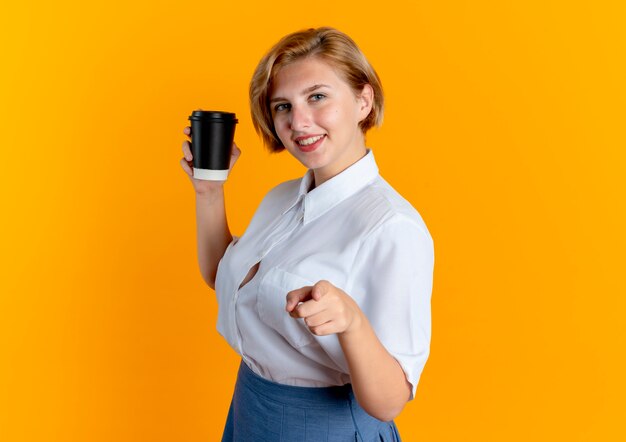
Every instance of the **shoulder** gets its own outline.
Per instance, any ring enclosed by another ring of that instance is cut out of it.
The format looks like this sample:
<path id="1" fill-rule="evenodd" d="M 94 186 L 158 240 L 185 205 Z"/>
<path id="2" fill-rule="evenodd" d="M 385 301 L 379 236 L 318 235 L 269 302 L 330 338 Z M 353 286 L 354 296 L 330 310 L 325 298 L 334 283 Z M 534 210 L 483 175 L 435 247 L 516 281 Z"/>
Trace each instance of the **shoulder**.
<path id="1" fill-rule="evenodd" d="M 280 210 L 286 205 L 293 203 L 298 194 L 300 185 L 302 178 L 297 178 L 283 182 L 270 189 L 264 197 L 258 208 L 272 212 Z"/>
<path id="2" fill-rule="evenodd" d="M 268 191 L 266 197 L 277 198 L 286 197 L 290 196 L 297 195 L 302 178 L 300 177 L 280 183 L 275 186 Z"/>
<path id="3" fill-rule="evenodd" d="M 352 212 L 353 222 L 362 225 L 363 241 L 379 238 L 386 240 L 395 238 L 400 239 L 410 235 L 420 236 L 432 244 L 432 238 L 424 220 L 416 208 L 393 188 L 384 178 L 378 176 L 373 182 L 357 194 L 354 208 Z"/>

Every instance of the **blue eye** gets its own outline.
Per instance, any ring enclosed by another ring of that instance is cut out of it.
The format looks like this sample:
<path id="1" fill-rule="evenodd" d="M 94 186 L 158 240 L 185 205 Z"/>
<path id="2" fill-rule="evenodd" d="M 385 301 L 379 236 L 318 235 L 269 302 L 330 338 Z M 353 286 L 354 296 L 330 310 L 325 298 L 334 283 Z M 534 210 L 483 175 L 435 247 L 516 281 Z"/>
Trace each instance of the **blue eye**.
<path id="1" fill-rule="evenodd" d="M 326 97 L 325 96 L 324 94 L 317 93 L 319 94 L 314 94 L 309 97 L 313 100 L 311 101 L 318 101 Z"/>
<path id="2" fill-rule="evenodd" d="M 277 104 L 274 108 L 275 111 L 278 112 L 288 109 L 290 105 L 287 103 L 279 103 L 281 104 Z"/>

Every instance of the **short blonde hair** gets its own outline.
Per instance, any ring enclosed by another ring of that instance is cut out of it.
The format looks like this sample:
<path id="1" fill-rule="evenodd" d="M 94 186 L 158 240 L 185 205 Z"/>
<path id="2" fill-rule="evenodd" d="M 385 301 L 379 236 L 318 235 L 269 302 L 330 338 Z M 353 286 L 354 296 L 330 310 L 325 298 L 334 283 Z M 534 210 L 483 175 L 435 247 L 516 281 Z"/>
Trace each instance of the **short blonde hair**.
<path id="1" fill-rule="evenodd" d="M 382 123 L 384 103 L 382 85 L 377 74 L 357 45 L 348 35 L 329 27 L 319 27 L 300 31 L 289 34 L 276 43 L 260 61 L 252 77 L 249 90 L 250 106 L 254 128 L 270 151 L 279 152 L 285 149 L 275 130 L 269 101 L 273 80 L 281 68 L 305 57 L 318 57 L 327 62 L 340 73 L 357 95 L 367 83 L 372 87 L 374 94 L 372 109 L 367 117 L 358 124 L 364 134 L 373 126 L 378 126 Z"/>

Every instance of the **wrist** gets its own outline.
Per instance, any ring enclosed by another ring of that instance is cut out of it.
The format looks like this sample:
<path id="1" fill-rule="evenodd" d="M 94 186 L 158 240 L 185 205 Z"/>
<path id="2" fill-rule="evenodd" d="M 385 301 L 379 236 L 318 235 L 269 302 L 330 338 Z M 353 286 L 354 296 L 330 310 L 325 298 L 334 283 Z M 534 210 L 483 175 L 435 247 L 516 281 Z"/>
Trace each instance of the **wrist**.
<path id="1" fill-rule="evenodd" d="M 363 313 L 359 308 L 354 314 L 353 318 L 351 322 L 347 328 L 340 334 L 347 338 L 349 337 L 361 335 L 367 325 L 367 319 Z"/>
<path id="2" fill-rule="evenodd" d="M 215 186 L 208 189 L 204 189 L 201 191 L 196 191 L 195 196 L 197 201 L 205 201 L 209 202 L 213 201 L 218 198 L 222 198 L 224 194 L 223 183 Z"/>

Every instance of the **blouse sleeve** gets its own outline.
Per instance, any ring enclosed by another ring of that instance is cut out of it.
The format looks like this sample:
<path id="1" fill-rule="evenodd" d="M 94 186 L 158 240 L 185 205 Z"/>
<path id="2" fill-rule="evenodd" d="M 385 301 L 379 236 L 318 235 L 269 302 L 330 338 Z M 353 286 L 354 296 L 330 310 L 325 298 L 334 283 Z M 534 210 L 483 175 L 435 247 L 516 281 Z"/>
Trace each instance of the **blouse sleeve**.
<path id="1" fill-rule="evenodd" d="M 346 290 L 349 295 L 353 297 L 368 318 L 377 336 L 386 349 L 399 363 L 412 386 L 411 399 L 413 399 L 420 376 L 429 354 L 431 330 L 431 311 L 430 307 L 434 262 L 434 249 L 431 237 L 425 226 L 409 218 L 397 216 L 389 220 L 368 235 L 363 241 L 357 254 Z"/>

